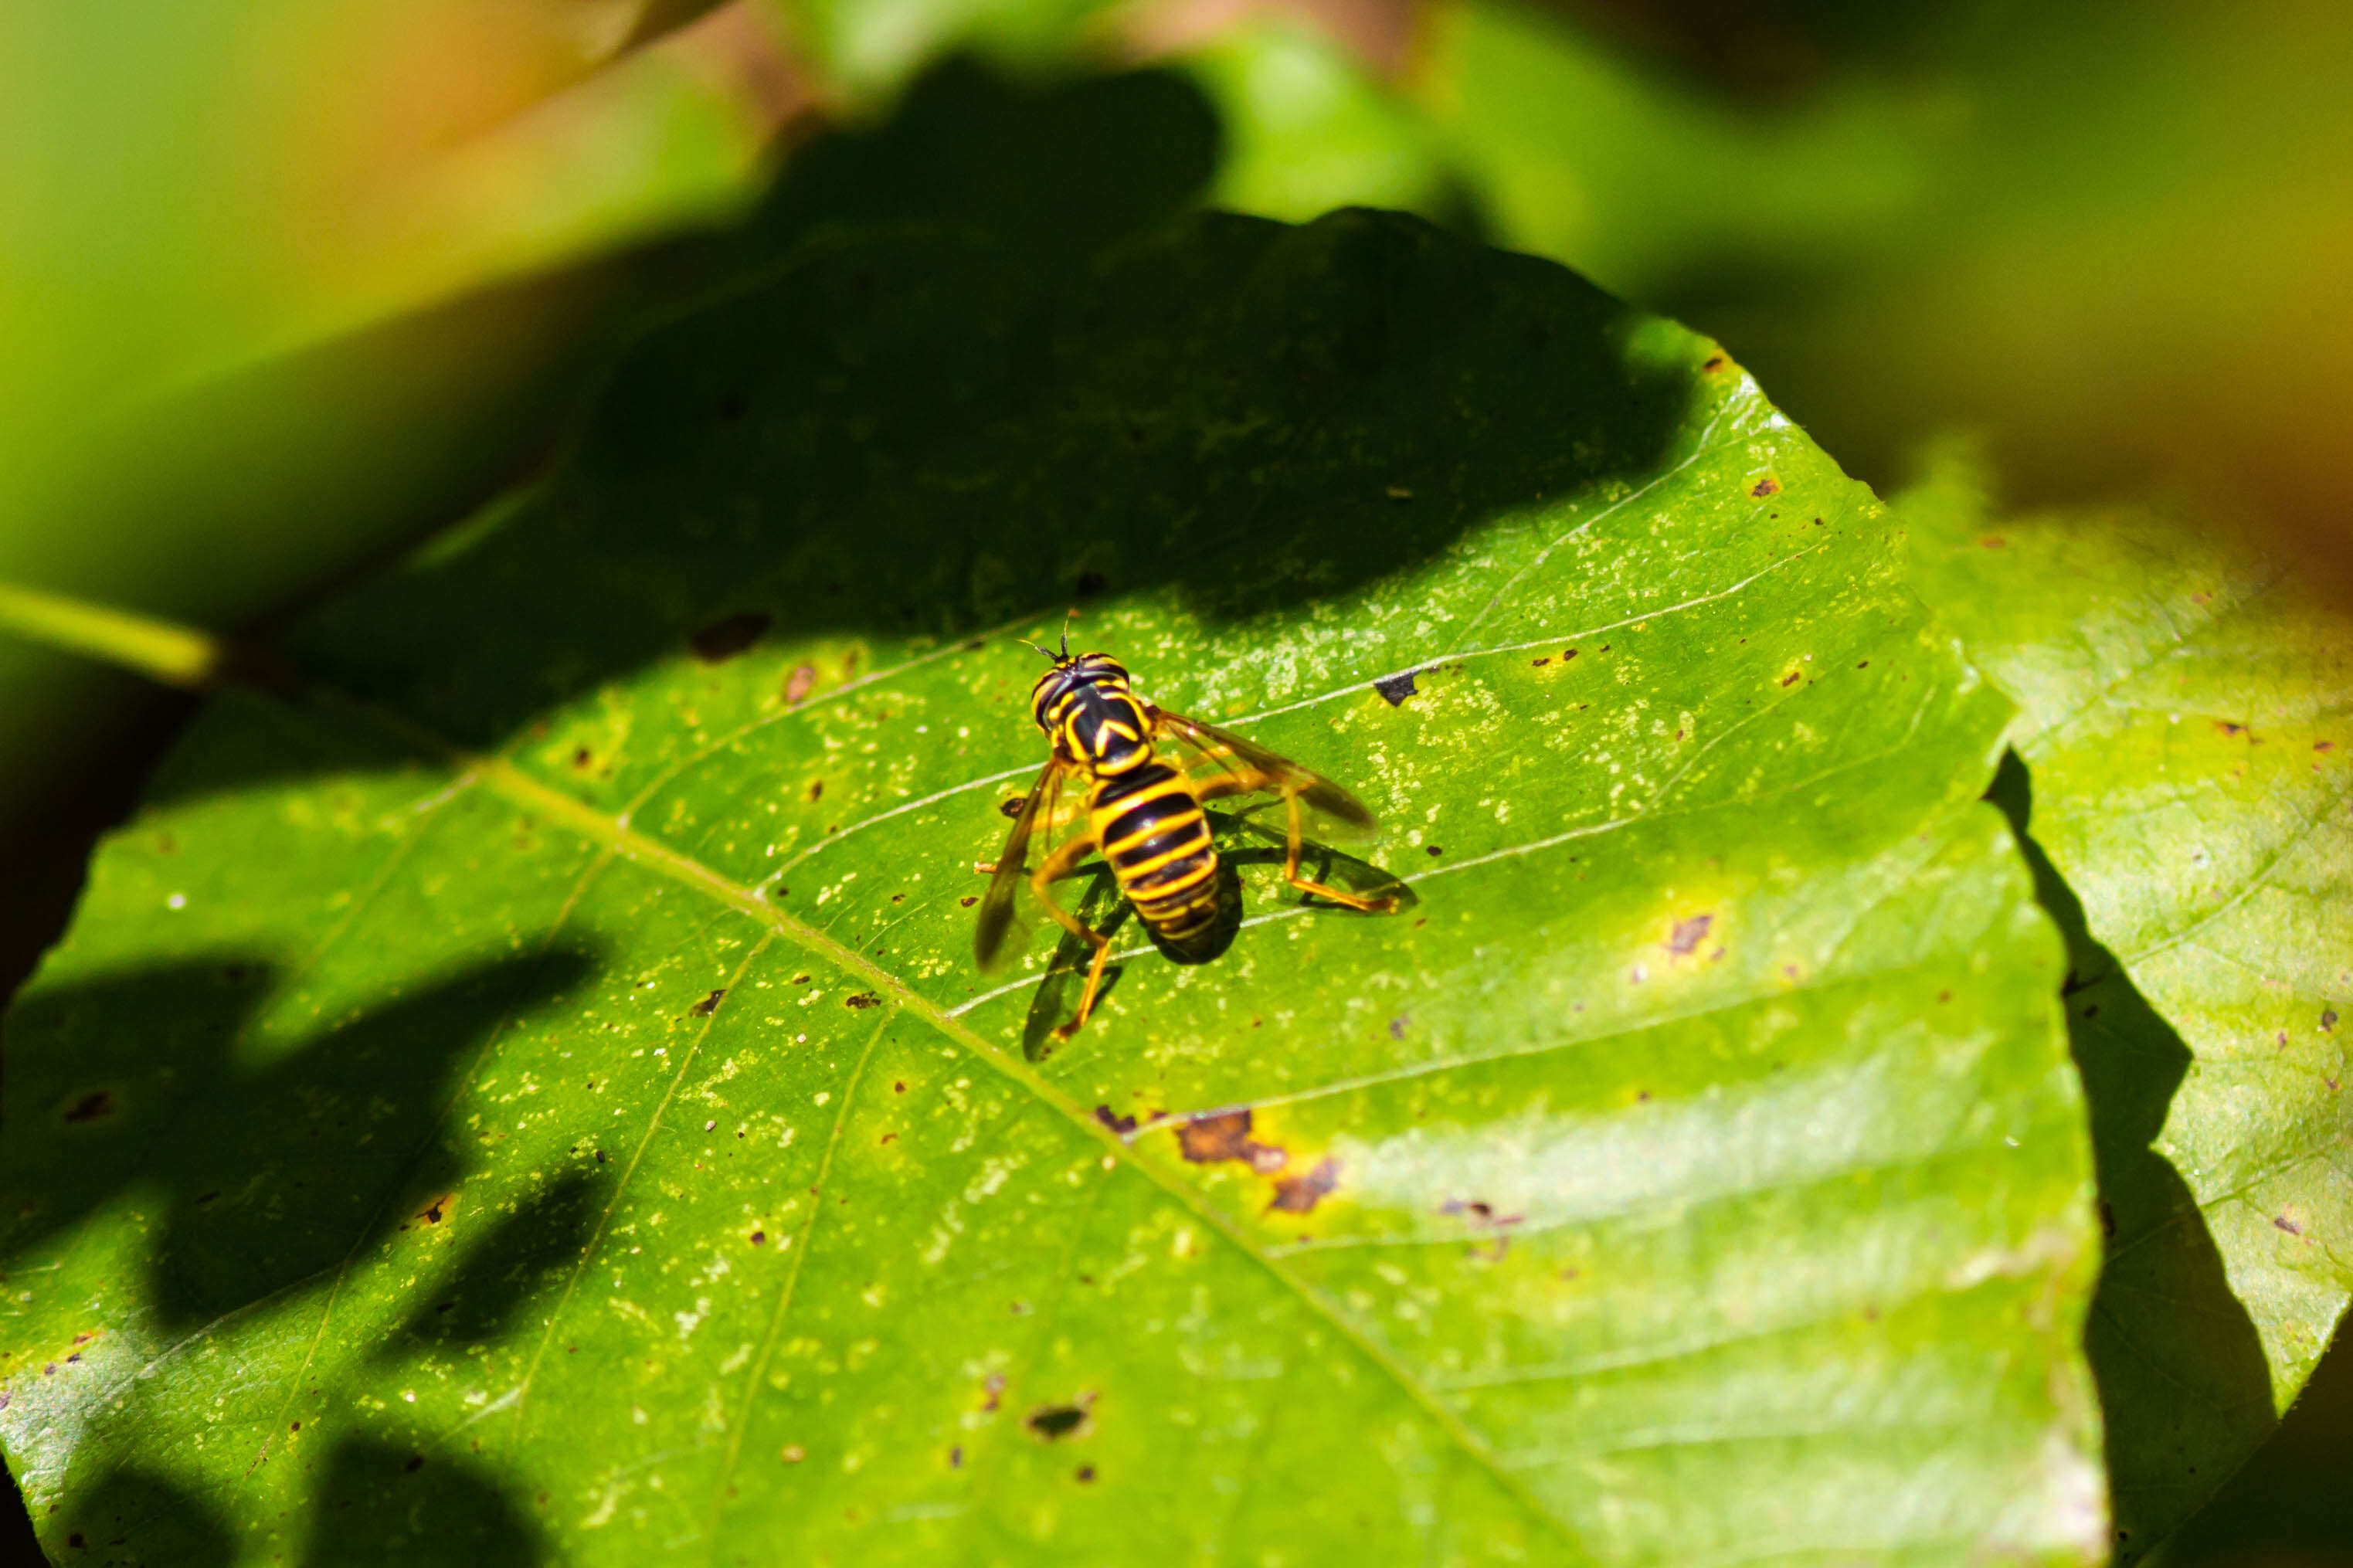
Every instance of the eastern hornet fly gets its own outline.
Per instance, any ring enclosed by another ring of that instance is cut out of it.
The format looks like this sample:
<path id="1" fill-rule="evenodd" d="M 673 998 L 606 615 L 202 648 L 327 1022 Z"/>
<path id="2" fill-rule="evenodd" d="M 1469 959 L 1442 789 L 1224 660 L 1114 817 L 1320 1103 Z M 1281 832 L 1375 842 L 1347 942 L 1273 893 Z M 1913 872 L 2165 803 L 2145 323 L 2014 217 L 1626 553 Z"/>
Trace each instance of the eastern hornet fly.
<path id="1" fill-rule="evenodd" d="M 1217 920 L 1219 859 L 1202 803 L 1233 795 L 1270 792 L 1283 801 L 1286 816 L 1285 879 L 1292 887 L 1359 910 L 1386 913 L 1398 906 L 1395 895 L 1369 898 L 1313 880 L 1301 873 L 1303 818 L 1309 811 L 1339 833 L 1362 834 L 1376 825 L 1372 813 L 1345 789 L 1294 762 L 1206 723 L 1137 699 L 1125 668 L 1105 653 L 1068 654 L 1066 640 L 1060 654 L 1031 644 L 1052 666 L 1032 689 L 1032 717 L 1052 743 L 1052 753 L 1021 806 L 980 907 L 975 955 L 985 970 L 1002 959 L 1022 880 L 1058 923 L 1094 949 L 1075 1016 L 1054 1033 L 1067 1040 L 1085 1023 L 1098 993 L 1112 942 L 1055 903 L 1050 886 L 1099 849 L 1141 920 L 1168 948 L 1198 951 L 1212 935 Z M 1064 782 L 1075 774 L 1085 780 L 1084 826 L 1029 870 L 1029 840 L 1041 825 L 1053 830 Z"/>

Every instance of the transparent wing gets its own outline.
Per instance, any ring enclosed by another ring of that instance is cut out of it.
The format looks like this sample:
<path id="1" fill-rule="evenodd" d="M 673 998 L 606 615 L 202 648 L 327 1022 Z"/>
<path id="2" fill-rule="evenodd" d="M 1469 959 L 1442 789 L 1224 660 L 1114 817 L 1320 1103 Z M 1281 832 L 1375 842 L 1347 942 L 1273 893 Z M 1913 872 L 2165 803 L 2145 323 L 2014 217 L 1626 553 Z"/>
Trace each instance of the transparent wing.
<path id="1" fill-rule="evenodd" d="M 1219 728 L 1165 709 L 1155 709 L 1155 738 L 1167 737 L 1195 755 L 1195 781 L 1204 799 L 1263 791 L 1279 795 L 1296 795 L 1328 833 L 1359 837 L 1373 831 L 1377 822 L 1370 809 L 1342 786 L 1292 760 Z"/>
<path id="2" fill-rule="evenodd" d="M 1028 854 L 1033 836 L 1040 824 L 1050 825 L 1056 815 L 1066 766 L 1058 758 L 1048 762 L 1028 795 L 1001 851 L 979 910 L 975 949 L 976 963 L 984 971 L 994 967 L 1008 954 L 1004 940 L 1015 925 L 1016 900 L 1028 874 Z"/>

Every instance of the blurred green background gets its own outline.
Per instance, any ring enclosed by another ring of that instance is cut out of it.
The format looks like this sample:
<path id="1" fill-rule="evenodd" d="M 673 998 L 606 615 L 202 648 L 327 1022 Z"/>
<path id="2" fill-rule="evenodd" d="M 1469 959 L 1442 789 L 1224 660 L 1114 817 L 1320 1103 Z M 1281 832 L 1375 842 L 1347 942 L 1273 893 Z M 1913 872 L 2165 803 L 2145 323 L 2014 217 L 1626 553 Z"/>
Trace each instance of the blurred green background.
<path id="1" fill-rule="evenodd" d="M 1205 204 L 1300 220 L 1347 203 L 1406 208 L 1504 247 L 1545 254 L 1719 338 L 1850 471 L 1892 491 L 1935 437 L 1971 435 L 2019 504 L 2221 487 L 2263 516 L 2304 568 L 2353 581 L 2353 405 L 2327 379 L 2353 359 L 2353 8 L 2335 0 L 1864 3 L 1861 0 L 357 0 L 329 7 L 295 0 L 19 0 L 0 16 L 0 990 L 12 990 L 65 917 L 91 835 L 122 813 L 190 700 L 9 629 L 55 595 L 261 640 L 276 619 L 470 512 L 541 461 L 617 345 L 644 324 L 756 269 L 823 223 L 917 218 L 983 226 L 1050 268 Z M 2273 1444 L 2164 1557 L 2168 1564 L 2353 1563 L 2353 1373 L 2333 1355 Z"/>

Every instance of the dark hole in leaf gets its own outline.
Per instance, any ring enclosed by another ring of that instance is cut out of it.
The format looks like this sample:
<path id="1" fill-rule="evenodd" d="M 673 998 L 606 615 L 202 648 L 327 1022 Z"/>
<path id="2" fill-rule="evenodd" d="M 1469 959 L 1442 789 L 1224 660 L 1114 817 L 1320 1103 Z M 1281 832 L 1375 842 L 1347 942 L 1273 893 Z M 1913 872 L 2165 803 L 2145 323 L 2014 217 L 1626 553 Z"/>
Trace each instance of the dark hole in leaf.
<path id="1" fill-rule="evenodd" d="M 99 1090 L 87 1094 L 65 1112 L 64 1120 L 69 1122 L 87 1121 L 111 1114 L 113 1110 L 110 1091 Z"/>
<path id="2" fill-rule="evenodd" d="M 1411 670 L 1380 678 L 1373 682 L 1376 690 L 1392 706 L 1399 706 L 1409 696 L 1416 692 L 1416 675 L 1419 672 Z"/>
<path id="3" fill-rule="evenodd" d="M 724 988 L 714 988 L 702 1000 L 694 1005 L 691 1010 L 695 1016 L 709 1016 L 714 1012 L 726 993 Z"/>
<path id="4" fill-rule="evenodd" d="M 1059 1440 L 1078 1431 L 1086 1419 L 1086 1410 L 1079 1405 L 1045 1405 L 1026 1416 L 1026 1426 L 1044 1441 Z"/>

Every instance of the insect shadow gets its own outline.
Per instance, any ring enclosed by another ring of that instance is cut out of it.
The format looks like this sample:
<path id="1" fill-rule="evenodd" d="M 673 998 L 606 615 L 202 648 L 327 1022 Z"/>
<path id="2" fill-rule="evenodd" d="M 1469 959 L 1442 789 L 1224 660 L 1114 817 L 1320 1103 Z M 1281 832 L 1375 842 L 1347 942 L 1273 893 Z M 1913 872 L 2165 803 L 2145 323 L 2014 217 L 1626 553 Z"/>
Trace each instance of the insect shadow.
<path id="1" fill-rule="evenodd" d="M 1207 933 L 1181 947 L 1136 922 L 1161 956 L 1175 964 L 1196 965 L 1210 963 L 1228 951 L 1246 919 L 1241 868 L 1282 868 L 1288 849 L 1282 804 L 1275 800 L 1236 810 L 1206 810 L 1218 847 L 1218 913 Z M 1386 919 L 1419 904 L 1419 896 L 1394 873 L 1313 838 L 1303 838 L 1302 868 L 1316 880 L 1372 898 L 1395 898 L 1393 909 L 1373 916 L 1303 893 L 1295 894 L 1274 877 L 1260 895 L 1328 914 Z M 1092 944 L 1065 931 L 1032 997 L 1022 1029 L 1025 1059 L 1040 1062 L 1054 1052 L 1054 1029 L 1070 1015 L 1093 952 Z M 1109 866 L 1098 859 L 1082 868 L 1071 878 L 1089 883 L 1073 913 L 1082 924 L 1117 943 L 1117 934 L 1134 916 Z M 1107 965 L 1097 1000 L 1111 994 L 1124 966 L 1115 961 Z"/>

